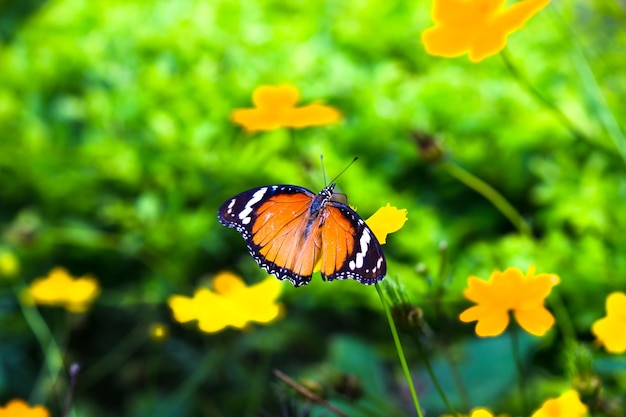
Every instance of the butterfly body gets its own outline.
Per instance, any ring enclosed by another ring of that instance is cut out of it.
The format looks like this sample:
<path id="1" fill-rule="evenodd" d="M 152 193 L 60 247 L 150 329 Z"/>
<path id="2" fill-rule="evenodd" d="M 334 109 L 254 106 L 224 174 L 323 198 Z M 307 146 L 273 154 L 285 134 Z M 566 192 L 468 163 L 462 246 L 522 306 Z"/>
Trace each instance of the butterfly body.
<path id="1" fill-rule="evenodd" d="M 310 280 L 313 272 L 318 263 L 323 280 L 353 278 L 365 284 L 372 284 L 384 278 L 386 271 L 386 262 L 380 245 L 373 233 L 357 213 L 348 206 L 332 199 L 335 184 L 333 183 L 316 194 L 305 188 L 293 185 L 274 185 L 256 188 L 241 193 L 227 200 L 218 210 L 218 217 L 221 223 L 241 233 L 252 256 L 262 268 L 282 280 L 287 279 L 295 286 L 306 285 Z"/>

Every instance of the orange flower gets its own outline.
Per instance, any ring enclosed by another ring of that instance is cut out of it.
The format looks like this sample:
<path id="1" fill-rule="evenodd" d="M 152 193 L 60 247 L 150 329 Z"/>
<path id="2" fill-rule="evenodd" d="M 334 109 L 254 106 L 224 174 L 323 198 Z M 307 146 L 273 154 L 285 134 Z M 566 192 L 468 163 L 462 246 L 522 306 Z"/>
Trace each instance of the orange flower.
<path id="1" fill-rule="evenodd" d="M 588 410 L 586 405 L 580 401 L 578 392 L 570 389 L 557 398 L 547 400 L 543 404 L 541 408 L 531 415 L 533 417 L 582 417 L 586 415 Z"/>
<path id="2" fill-rule="evenodd" d="M 626 294 L 622 292 L 613 292 L 606 298 L 606 311 L 607 313 L 605 317 L 594 322 L 592 326 L 592 332 L 605 347 L 608 352 L 620 354 L 626 352 L 626 320 Z"/>
<path id="3" fill-rule="evenodd" d="M 525 276 L 520 269 L 510 267 L 503 272 L 495 270 L 487 282 L 474 276 L 468 277 L 468 287 L 464 292 L 464 297 L 478 304 L 464 311 L 460 316 L 460 320 L 464 322 L 478 321 L 476 328 L 476 334 L 481 337 L 496 336 L 504 332 L 509 322 L 509 311 L 513 311 L 514 317 L 521 327 L 529 333 L 538 336 L 544 335 L 554 324 L 554 318 L 544 305 L 544 300 L 549 294 L 553 286 L 557 285 L 560 281 L 559 277 L 553 274 L 540 274 L 535 276 L 535 267 L 531 266 Z"/>
<path id="4" fill-rule="evenodd" d="M 235 123 L 241 125 L 248 131 L 264 131 L 277 129 L 283 127 L 302 128 L 339 122 L 340 114 L 335 108 L 319 104 L 312 104 L 300 107 L 295 107 L 300 97 L 299 90 L 294 86 L 290 85 L 272 86 L 264 85 L 255 89 L 253 93 L 253 102 L 256 108 L 235 109 L 231 115 L 231 120 Z"/>
<path id="5" fill-rule="evenodd" d="M 505 0 L 434 0 L 431 16 L 436 26 L 425 30 L 422 34 L 422 40 L 428 53 L 436 56 L 455 57 L 468 53 L 471 61 L 476 62 L 501 51 L 506 45 L 507 37 L 515 31 L 523 27 L 528 20 L 547 5 L 550 0 L 523 0 L 504 10 Z"/>
<path id="6" fill-rule="evenodd" d="M 7 403 L 4 407 L 0 407 L 0 417 L 49 417 L 49 411 L 42 405 L 31 407 L 24 401 L 20 399 L 13 399 Z"/>
<path id="7" fill-rule="evenodd" d="M 177 321 L 182 322 L 197 320 L 200 330 L 209 333 L 217 332 L 229 326 L 242 329 L 250 322 L 256 322 L 266 324 L 277 318 L 280 312 L 280 306 L 276 301 L 280 294 L 282 287 L 282 283 L 271 276 L 260 283 L 248 286 L 237 276 L 229 272 L 220 272 L 213 280 L 214 291 L 204 288 L 197 289 L 193 298 L 178 295 L 170 296 L 168 303 Z"/>

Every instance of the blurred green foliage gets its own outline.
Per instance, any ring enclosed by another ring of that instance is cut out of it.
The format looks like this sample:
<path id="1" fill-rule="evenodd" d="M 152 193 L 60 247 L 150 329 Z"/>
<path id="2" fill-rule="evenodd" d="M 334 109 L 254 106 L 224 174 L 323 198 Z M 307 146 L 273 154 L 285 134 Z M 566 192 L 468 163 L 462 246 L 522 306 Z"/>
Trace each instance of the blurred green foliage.
<path id="1" fill-rule="evenodd" d="M 45 365 L 51 362 L 49 339 L 42 340 L 17 301 L 20 290 L 58 264 L 78 275 L 90 272 L 99 278 L 104 292 L 89 315 L 75 317 L 56 309 L 38 309 L 60 349 L 64 366 L 77 361 L 82 368 L 75 394 L 77 416 L 252 416 L 262 409 L 274 414 L 282 392 L 271 368 L 325 382 L 324 372 L 357 374 L 365 397 L 347 404 L 334 390 L 328 396 L 349 408 L 351 416 L 410 414 L 410 399 L 397 367 L 392 341 L 373 288 L 354 282 L 323 283 L 317 275 L 307 288 L 284 287 L 285 318 L 269 326 L 209 335 L 173 322 L 165 301 L 172 293 L 189 295 L 219 270 L 232 269 L 253 283 L 265 277 L 248 254 L 239 234 L 218 224 L 216 208 L 231 195 L 259 185 L 287 183 L 318 190 L 324 185 L 318 157 L 323 154 L 328 176 L 338 172 L 356 155 L 361 159 L 339 178 L 339 186 L 365 218 L 387 203 L 408 210 L 409 222 L 385 244 L 390 279 L 396 282 L 411 302 L 421 306 L 436 337 L 458 353 L 478 349 L 472 327 L 457 322 L 468 274 L 486 278 L 493 269 L 536 264 L 539 272 L 555 272 L 563 279 L 558 291 L 580 341 L 591 342 L 590 323 L 604 315 L 604 299 L 610 291 L 626 289 L 626 161 L 620 152 L 626 145 L 610 124 L 611 114 L 621 123 L 626 110 L 625 44 L 626 12 L 623 2 L 555 2 L 509 39 L 509 61 L 545 100 L 562 111 L 568 123 L 516 78 L 499 55 L 473 65 L 466 58 L 442 59 L 424 54 L 419 32 L 431 25 L 429 2 L 160 0 L 156 1 L 52 0 L 2 3 L 0 16 L 0 246 L 19 258 L 19 278 L 0 277 L 0 405 L 17 396 L 46 404 L 59 416 L 67 389 L 66 371 L 52 384 Z M 330 127 L 246 134 L 228 121 L 232 109 L 251 106 L 251 93 L 258 85 L 292 83 L 301 89 L 303 103 L 320 100 L 341 110 L 345 121 Z M 441 164 L 422 161 L 410 131 L 428 132 L 444 148 L 446 157 L 497 189 L 532 226 L 532 236 L 523 236 L 489 201 L 448 174 Z M 570 381 L 560 334 L 525 349 L 537 387 L 532 396 L 533 408 Z M 615 371 L 625 364 L 595 348 L 607 398 L 624 397 L 626 380 Z M 467 404 L 520 414 L 511 392 L 484 404 L 472 396 Z M 504 368 L 460 361 L 460 369 L 476 373 L 467 385 L 494 379 L 480 372 Z M 148 328 L 158 322 L 168 323 L 171 335 L 164 341 L 151 341 Z M 447 242 L 445 274 L 439 277 L 440 243 Z M 416 371 L 422 360 L 406 341 L 409 360 Z M 484 355 L 476 361 L 510 361 L 505 355 Z M 446 409 L 428 403 L 430 416 Z"/>

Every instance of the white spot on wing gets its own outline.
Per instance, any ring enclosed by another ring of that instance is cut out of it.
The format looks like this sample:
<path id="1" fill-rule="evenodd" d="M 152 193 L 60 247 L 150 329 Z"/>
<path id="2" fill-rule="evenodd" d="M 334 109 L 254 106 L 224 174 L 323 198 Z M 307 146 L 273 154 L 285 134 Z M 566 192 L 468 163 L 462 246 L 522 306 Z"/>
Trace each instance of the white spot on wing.
<path id="1" fill-rule="evenodd" d="M 236 199 L 233 198 L 227 208 L 227 213 L 230 214 L 232 213 L 232 209 L 234 206 L 236 202 Z"/>
<path id="2" fill-rule="evenodd" d="M 364 229 L 359 241 L 360 247 L 360 251 L 356 255 L 355 260 L 350 262 L 349 267 L 353 270 L 356 268 L 363 268 L 364 259 L 366 255 L 369 248 L 369 244 L 371 241 L 371 236 L 368 230 Z"/>
<path id="3" fill-rule="evenodd" d="M 238 216 L 242 223 L 243 224 L 249 224 L 251 220 L 250 214 L 253 212 L 252 206 L 259 202 L 263 197 L 267 191 L 267 187 L 263 187 L 258 190 L 254 193 L 252 197 L 246 204 L 244 209 L 240 212 Z"/>

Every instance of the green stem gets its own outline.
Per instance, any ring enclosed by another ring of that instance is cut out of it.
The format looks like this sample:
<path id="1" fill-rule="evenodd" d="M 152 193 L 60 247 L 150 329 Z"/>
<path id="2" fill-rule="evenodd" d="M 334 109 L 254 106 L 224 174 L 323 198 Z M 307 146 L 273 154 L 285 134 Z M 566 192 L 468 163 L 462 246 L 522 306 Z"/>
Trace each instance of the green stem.
<path id="1" fill-rule="evenodd" d="M 517 210 L 495 189 L 485 182 L 459 166 L 451 162 L 447 162 L 442 164 L 449 174 L 484 197 L 489 201 L 506 217 L 521 234 L 525 236 L 532 237 L 531 230 L 529 226 Z"/>
<path id="2" fill-rule="evenodd" d="M 568 129 L 573 136 L 591 142 L 590 138 L 579 130 L 567 116 L 553 102 L 548 99 L 536 88 L 532 84 L 518 69 L 512 61 L 507 49 L 504 49 L 500 54 L 507 68 L 513 77 L 523 89 L 524 89 L 539 102 L 552 112 L 557 119 Z"/>
<path id="3" fill-rule="evenodd" d="M 470 409 L 470 405 L 469 396 L 467 390 L 460 373 L 456 360 L 452 356 L 447 346 L 441 346 L 442 351 L 445 358 L 451 371 L 453 379 L 460 396 L 462 407 L 466 409 Z"/>
<path id="4" fill-rule="evenodd" d="M 108 350 L 107 354 L 98 361 L 88 368 L 85 371 L 81 376 L 81 381 L 79 388 L 81 392 L 90 387 L 115 370 L 120 368 L 134 352 L 136 352 L 146 341 L 146 324 L 142 321 L 116 345 Z"/>
<path id="5" fill-rule="evenodd" d="M 573 47 L 573 54 L 572 59 L 589 97 L 593 103 L 593 106 L 600 121 L 609 135 L 622 159 L 626 162 L 626 136 L 620 127 L 615 116 L 608 103 L 583 51 L 571 26 L 566 23 L 561 15 L 554 6 L 549 9 L 563 31 L 567 32 L 567 38 Z"/>
<path id="6" fill-rule="evenodd" d="M 39 343 L 48 372 L 50 375 L 50 385 L 55 386 L 63 367 L 63 359 L 61 351 L 49 328 L 38 310 L 35 306 L 26 305 L 22 300 L 21 294 L 28 289 L 24 286 L 15 287 L 15 294 L 19 302 L 20 308 L 25 319 Z"/>
<path id="7" fill-rule="evenodd" d="M 570 347 L 574 346 L 576 343 L 576 331 L 565 306 L 559 290 L 555 288 L 552 292 L 551 304 L 559 327 L 564 338 L 566 345 Z"/>
<path id="8" fill-rule="evenodd" d="M 527 391 L 524 368 L 519 346 L 519 328 L 514 324 L 511 328 L 510 337 L 512 348 L 512 352 L 518 375 L 518 379 L 521 402 L 522 402 L 522 415 L 529 415 L 528 409 Z"/>
<path id="9" fill-rule="evenodd" d="M 401 365 L 416 409 L 417 414 L 419 417 L 423 417 L 418 398 L 407 363 L 398 335 L 389 307 L 382 292 L 380 285 L 376 282 L 375 286 L 385 312 L 393 338 Z"/>
<path id="10" fill-rule="evenodd" d="M 419 354 L 423 359 L 425 366 L 430 377 L 445 405 L 449 412 L 454 416 L 458 415 L 454 408 L 449 401 L 434 372 L 430 363 L 428 356 L 424 350 L 418 335 L 415 335 L 413 338 L 418 350 Z"/>

